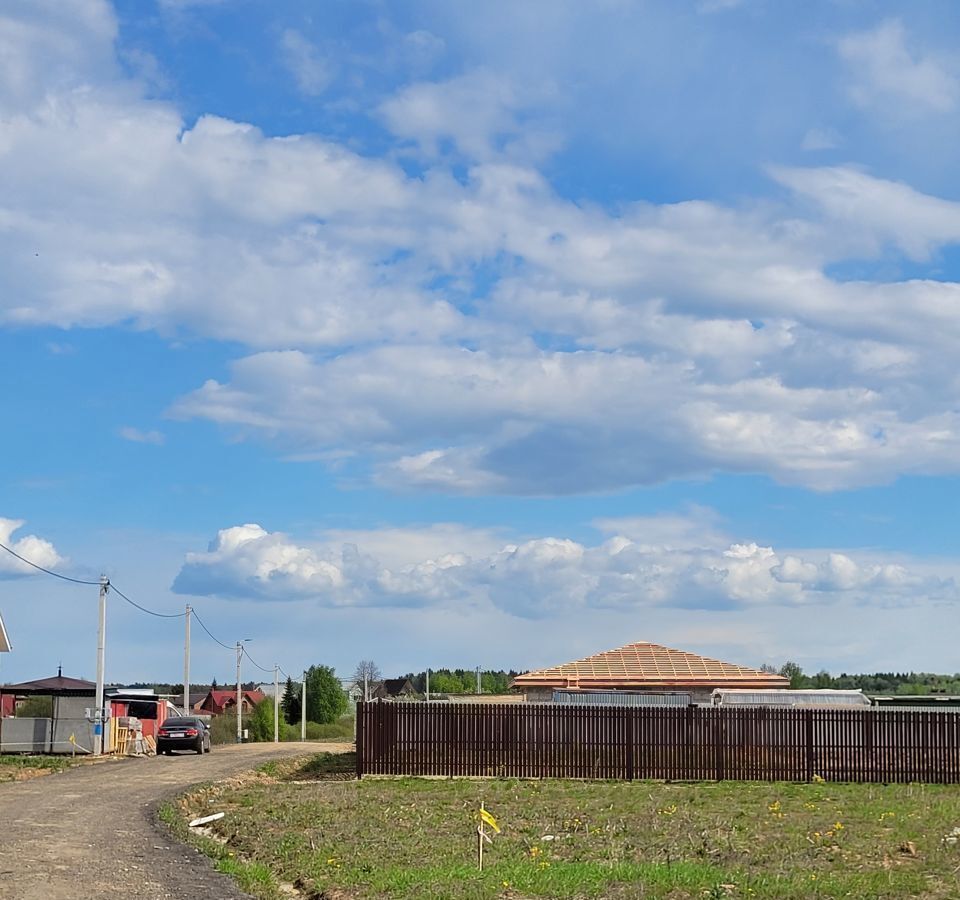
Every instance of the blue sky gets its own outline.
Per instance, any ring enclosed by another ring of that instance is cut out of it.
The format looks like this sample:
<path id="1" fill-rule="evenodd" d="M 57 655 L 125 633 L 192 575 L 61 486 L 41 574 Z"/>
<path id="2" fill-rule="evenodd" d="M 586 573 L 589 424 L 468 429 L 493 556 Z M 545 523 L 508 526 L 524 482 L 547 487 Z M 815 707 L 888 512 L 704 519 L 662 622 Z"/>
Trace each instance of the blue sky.
<path id="1" fill-rule="evenodd" d="M 36 562 L 82 578 L 106 572 L 122 591 L 160 612 L 192 605 L 225 643 L 251 636 L 253 657 L 291 672 L 320 661 L 347 674 L 364 657 L 391 673 L 447 665 L 531 668 L 641 639 L 751 664 L 796 660 L 809 670 L 957 670 L 950 629 L 960 595 L 954 512 L 959 494 L 960 200 L 954 162 L 960 131 L 960 12 L 953 3 L 702 1 L 698 2 L 262 3 L 251 0 L 44 0 L 0 5 L 0 356 L 4 381 L 0 540 Z M 12 558 L 0 559 L 0 608 L 15 648 L 0 661 L 0 678 L 18 680 L 64 671 L 93 675 L 97 593 L 29 572 Z M 150 618 L 111 598 L 107 678 L 177 680 L 182 668 L 180 624 Z M 192 664 L 196 679 L 229 677 L 230 654 L 198 635 Z"/>

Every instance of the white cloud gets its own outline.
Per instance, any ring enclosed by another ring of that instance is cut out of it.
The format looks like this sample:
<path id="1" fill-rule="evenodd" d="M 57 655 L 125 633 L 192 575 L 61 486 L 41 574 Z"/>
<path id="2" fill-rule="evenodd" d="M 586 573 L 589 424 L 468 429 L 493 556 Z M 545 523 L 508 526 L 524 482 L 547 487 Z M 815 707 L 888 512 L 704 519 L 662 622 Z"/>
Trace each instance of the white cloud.
<path id="1" fill-rule="evenodd" d="M 35 535 L 26 535 L 14 541 L 12 536 L 23 527 L 24 521 L 0 517 L 0 542 L 10 548 L 20 556 L 46 568 L 52 568 L 63 562 L 52 543 Z M 0 579 L 40 574 L 37 569 L 22 562 L 10 554 L 0 550 Z"/>
<path id="2" fill-rule="evenodd" d="M 955 67 L 932 55 L 920 55 L 907 46 L 907 36 L 902 23 L 894 19 L 885 21 L 867 31 L 849 35 L 838 42 L 839 55 L 850 68 L 853 79 L 850 92 L 856 103 L 895 116 L 908 116 L 918 113 L 944 113 L 955 108 L 960 89 Z"/>
<path id="3" fill-rule="evenodd" d="M 381 460 L 380 478 L 387 482 L 451 490 L 550 494 L 607 489 L 707 473 L 714 470 L 763 471 L 784 481 L 824 488 L 881 481 L 900 471 L 955 472 L 960 441 L 960 421 L 947 400 L 920 399 L 900 381 L 902 369 L 861 372 L 874 386 L 792 386 L 765 373 L 728 380 L 709 377 L 688 364 L 621 352 L 494 352 L 410 346 L 385 348 L 318 361 L 299 351 L 257 354 L 233 364 L 230 383 L 210 382 L 175 405 L 174 416 L 209 418 L 244 434 L 282 435 L 282 445 L 303 456 L 336 449 L 371 454 Z"/>
<path id="4" fill-rule="evenodd" d="M 112 81 L 117 75 L 112 46 L 117 34 L 117 23 L 112 7 L 104 0 L 36 0 L 13 9 L 9 4 L 0 13 L 0 110 L 29 111 L 50 101 L 50 93 L 90 90 L 92 84 Z M 0 137 L 0 147 L 5 139 Z"/>
<path id="5" fill-rule="evenodd" d="M 521 121 L 523 113 L 532 106 L 533 92 L 528 89 L 525 96 L 508 78 L 481 70 L 458 76 L 445 82 L 420 82 L 405 87 L 381 105 L 380 112 L 388 128 L 397 136 L 418 143 L 425 153 L 435 157 L 443 151 L 443 141 L 449 141 L 470 159 L 483 160 L 494 158 L 505 149 L 522 152 L 524 156 L 537 156 L 555 148 L 556 141 L 544 128 L 538 128 L 530 121 Z"/>
<path id="6" fill-rule="evenodd" d="M 324 58 L 319 49 L 297 30 L 288 28 L 283 31 L 280 40 L 281 51 L 285 63 L 295 78 L 300 91 L 309 96 L 318 96 L 324 93 L 334 77 L 333 65 Z"/>
<path id="7" fill-rule="evenodd" d="M 223 529 L 206 553 L 190 553 L 174 584 L 175 592 L 273 601 L 309 599 L 327 607 L 400 607 L 439 606 L 480 610 L 491 607 L 521 618 L 563 615 L 594 609 L 617 609 L 627 613 L 649 608 L 715 609 L 822 604 L 891 605 L 922 601 L 938 602 L 959 600 L 955 579 L 914 570 L 898 561 L 855 560 L 852 555 L 831 551 L 816 561 L 751 543 L 732 543 L 707 528 L 693 541 L 704 514 L 689 520 L 679 544 L 673 540 L 681 516 L 673 516 L 663 540 L 639 543 L 623 534 L 612 535 L 599 544 L 587 545 L 565 538 L 544 537 L 491 548 L 490 534 L 481 533 L 477 548 L 469 547 L 470 531 L 446 525 L 426 536 L 432 556 L 415 559 L 412 550 L 425 548 L 423 530 L 387 529 L 381 536 L 367 532 L 368 546 L 339 542 L 336 532 L 309 546 L 251 524 Z M 394 558 L 389 566 L 370 548 L 379 546 L 383 555 Z M 444 547 L 443 530 L 448 532 L 452 541 Z M 389 546 L 398 540 L 401 546 L 399 554 Z"/>
<path id="8" fill-rule="evenodd" d="M 157 430 L 151 430 L 145 431 L 132 426 L 124 426 L 119 429 L 119 435 L 125 440 L 137 443 L 143 443 L 157 445 L 162 445 L 165 439 L 163 434 Z"/>
<path id="9" fill-rule="evenodd" d="M 613 489 L 721 470 L 764 472 L 784 481 L 825 489 L 882 482 L 906 472 L 955 472 L 958 437 L 953 356 L 960 337 L 960 286 L 948 281 L 839 281 L 827 274 L 836 262 L 884 260 L 891 250 L 922 260 L 960 237 L 958 204 L 847 168 L 774 170 L 792 192 L 778 203 L 632 203 L 613 211 L 565 200 L 511 143 L 527 134 L 531 92 L 497 73 L 472 71 L 441 84 L 420 82 L 398 92 L 381 110 L 400 136 L 429 145 L 453 141 L 475 162 L 462 172 L 440 157 L 419 176 L 316 136 L 269 137 L 250 124 L 207 115 L 187 124 L 173 105 L 149 100 L 116 72 L 111 45 L 117 28 L 108 8 L 92 3 L 44 31 L 26 14 L 12 20 L 24 42 L 14 60 L 48 59 L 26 79 L 36 90 L 0 94 L 6 125 L 0 137 L 0 324 L 96 327 L 117 324 L 224 339 L 267 351 L 235 361 L 229 380 L 211 381 L 176 404 L 175 414 L 213 419 L 247 435 L 266 435 L 288 457 L 328 459 L 368 453 L 362 464 L 384 483 L 445 490 L 550 493 Z M 75 58 L 65 81 L 51 60 L 61 42 Z M 73 31 L 95 37 L 71 44 Z"/>
<path id="10" fill-rule="evenodd" d="M 834 220 L 864 236 L 874 233 L 878 240 L 891 242 L 914 259 L 927 259 L 935 249 L 960 242 L 960 202 L 945 200 L 919 192 L 905 184 L 877 178 L 848 167 L 822 168 L 776 168 L 771 171 L 777 180 L 802 196 L 812 199 Z"/>

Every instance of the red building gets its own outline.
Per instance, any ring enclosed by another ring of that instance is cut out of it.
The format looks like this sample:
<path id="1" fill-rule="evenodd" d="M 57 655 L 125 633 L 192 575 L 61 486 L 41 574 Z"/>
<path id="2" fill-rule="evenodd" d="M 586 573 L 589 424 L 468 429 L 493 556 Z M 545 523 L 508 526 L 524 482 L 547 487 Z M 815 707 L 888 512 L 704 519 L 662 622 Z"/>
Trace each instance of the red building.
<path id="1" fill-rule="evenodd" d="M 212 716 L 220 715 L 229 710 L 235 711 L 237 694 L 235 690 L 215 690 L 211 689 L 202 701 L 193 708 L 196 713 L 204 713 Z M 243 690 L 241 694 L 242 705 L 241 709 L 242 713 L 248 713 L 259 703 L 267 698 L 261 690 Z"/>

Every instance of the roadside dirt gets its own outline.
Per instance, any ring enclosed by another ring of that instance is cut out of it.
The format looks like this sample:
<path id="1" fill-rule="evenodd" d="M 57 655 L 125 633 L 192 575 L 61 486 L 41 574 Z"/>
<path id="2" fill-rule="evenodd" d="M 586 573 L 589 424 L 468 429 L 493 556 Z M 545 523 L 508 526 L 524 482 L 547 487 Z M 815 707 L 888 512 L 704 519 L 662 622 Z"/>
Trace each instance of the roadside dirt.
<path id="1" fill-rule="evenodd" d="M 247 897 L 225 876 L 216 873 L 207 857 L 172 840 L 154 820 L 158 803 L 200 782 L 222 780 L 272 759 L 321 752 L 347 751 L 351 745 L 283 743 L 216 747 L 209 756 L 180 755 L 99 763 L 75 768 L 58 775 L 16 783 L 0 784 L 0 899 L 5 900 L 95 900 L 131 896 L 161 900 L 203 897 L 234 900 Z"/>

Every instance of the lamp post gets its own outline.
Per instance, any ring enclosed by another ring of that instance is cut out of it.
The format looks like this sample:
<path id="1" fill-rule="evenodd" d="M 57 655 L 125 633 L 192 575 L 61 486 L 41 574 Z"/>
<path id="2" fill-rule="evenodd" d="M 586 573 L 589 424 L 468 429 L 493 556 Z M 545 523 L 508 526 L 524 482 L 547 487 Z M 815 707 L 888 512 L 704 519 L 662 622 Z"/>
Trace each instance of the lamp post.
<path id="1" fill-rule="evenodd" d="M 236 715 L 237 719 L 236 742 L 241 744 L 242 740 L 242 701 L 241 678 L 241 661 L 243 653 L 243 644 L 250 641 L 252 639 L 245 639 L 242 641 L 238 640 L 236 646 L 237 657 L 236 662 Z"/>

